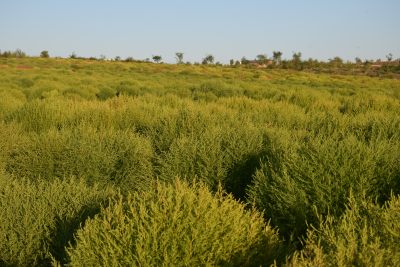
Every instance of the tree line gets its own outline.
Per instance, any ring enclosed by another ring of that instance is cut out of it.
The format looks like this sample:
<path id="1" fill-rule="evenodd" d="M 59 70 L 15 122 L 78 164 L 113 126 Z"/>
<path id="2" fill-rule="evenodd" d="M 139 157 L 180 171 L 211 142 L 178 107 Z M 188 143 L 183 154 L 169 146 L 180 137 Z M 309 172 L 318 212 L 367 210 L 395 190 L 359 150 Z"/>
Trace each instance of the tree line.
<path id="1" fill-rule="evenodd" d="M 292 57 L 284 60 L 282 51 L 273 51 L 270 57 L 266 54 L 259 54 L 253 59 L 247 59 L 245 56 L 240 59 L 231 59 L 227 65 L 215 60 L 215 58 L 212 54 L 208 54 L 198 62 L 184 61 L 184 52 L 176 52 L 175 55 L 176 64 L 197 65 L 210 65 L 236 67 L 263 68 L 270 69 L 276 68 L 281 69 L 306 70 L 326 72 L 335 72 L 339 73 L 346 72 L 350 72 L 354 74 L 359 73 L 365 73 L 373 76 L 388 73 L 393 73 L 398 76 L 400 75 L 400 58 L 394 59 L 392 52 L 387 54 L 385 60 L 379 59 L 373 60 L 363 59 L 357 57 L 352 61 L 346 61 L 337 56 L 326 61 L 311 58 L 303 59 L 301 52 L 293 52 Z M 163 63 L 163 57 L 160 55 L 153 55 L 149 58 L 142 60 L 129 57 L 123 59 L 118 56 L 109 60 L 104 54 L 97 57 L 83 57 L 79 56 L 73 51 L 68 58 L 73 59 L 97 60 L 102 61 L 107 60 L 111 61 L 132 62 L 142 63 L 145 62 L 153 62 L 159 64 Z M 0 57 L 5 58 L 23 58 L 29 56 L 19 48 L 14 51 L 0 51 Z M 50 54 L 46 49 L 40 52 L 40 58 L 49 58 Z"/>

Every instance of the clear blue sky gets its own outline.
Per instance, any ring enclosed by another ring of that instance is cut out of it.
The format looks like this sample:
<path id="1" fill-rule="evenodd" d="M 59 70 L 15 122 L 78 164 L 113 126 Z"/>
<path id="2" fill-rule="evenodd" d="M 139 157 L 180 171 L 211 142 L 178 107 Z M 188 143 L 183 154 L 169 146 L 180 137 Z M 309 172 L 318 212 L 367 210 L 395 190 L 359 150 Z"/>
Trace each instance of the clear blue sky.
<path id="1" fill-rule="evenodd" d="M 184 52 L 186 60 L 199 61 L 207 54 L 213 54 L 218 61 L 227 62 L 231 58 L 240 59 L 243 55 L 252 60 L 257 54 L 266 53 L 269 57 L 275 49 L 283 52 L 284 57 L 291 57 L 293 51 L 301 51 L 304 58 L 312 57 L 325 60 L 337 56 L 351 60 L 357 57 L 364 59 L 384 58 L 390 52 L 396 58 L 400 58 L 400 0 L 233 0 L 163 0 L 130 1 L 115 0 L 2 0 L 0 4 L 0 49 L 4 51 L 19 48 L 31 55 L 37 55 L 43 50 L 48 50 L 51 56 L 69 56 L 74 50 L 78 56 L 98 56 L 102 54 L 108 57 L 120 56 L 123 58 L 131 56 L 140 60 L 158 54 L 162 55 L 165 61 L 174 63 L 174 53 L 178 51 Z"/>

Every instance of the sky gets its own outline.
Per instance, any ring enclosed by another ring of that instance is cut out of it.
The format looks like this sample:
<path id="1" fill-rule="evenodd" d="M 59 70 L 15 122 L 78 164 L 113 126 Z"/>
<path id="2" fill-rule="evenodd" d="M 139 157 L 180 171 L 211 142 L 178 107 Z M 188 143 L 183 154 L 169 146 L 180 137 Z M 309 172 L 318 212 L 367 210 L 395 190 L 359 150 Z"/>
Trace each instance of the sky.
<path id="1" fill-rule="evenodd" d="M 208 54 L 212 54 L 216 60 L 225 63 L 232 59 L 248 58 L 253 59 L 259 54 L 272 55 L 272 51 L 283 51 L 283 58 L 291 58 L 293 52 L 301 52 L 303 59 L 313 58 L 324 60 L 338 56 L 346 60 L 385 58 L 387 54 L 392 53 L 394 58 L 400 58 L 400 0 L 196 0 L 139 0 L 0 0 L 0 51 L 20 49 L 32 56 L 39 55 L 42 50 L 48 50 L 51 56 L 67 57 L 74 51 L 76 55 L 87 57 L 104 55 L 108 58 L 116 57 L 141 59 L 150 58 L 154 55 L 161 55 L 165 62 L 175 63 L 175 52 L 184 52 L 184 61 L 199 62 Z"/>

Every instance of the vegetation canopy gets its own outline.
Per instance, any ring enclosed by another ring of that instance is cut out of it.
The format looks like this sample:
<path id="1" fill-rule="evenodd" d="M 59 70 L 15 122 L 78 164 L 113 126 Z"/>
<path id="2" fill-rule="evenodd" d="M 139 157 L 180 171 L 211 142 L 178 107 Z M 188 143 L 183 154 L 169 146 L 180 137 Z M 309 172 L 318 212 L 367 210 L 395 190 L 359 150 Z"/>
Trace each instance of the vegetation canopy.
<path id="1" fill-rule="evenodd" d="M 73 52 L 69 58 L 29 57 L 20 51 L 2 53 L 0 60 L 0 266 L 160 266 L 216 266 L 350 266 L 398 266 L 400 235 L 400 84 L 397 61 L 391 58 L 377 69 L 372 63 L 346 63 L 337 58 L 325 63 L 304 60 L 297 51 L 291 60 L 284 60 L 279 50 L 272 53 L 272 60 L 262 53 L 258 58 L 264 64 L 244 58 L 227 66 L 214 63 L 213 55 L 206 55 L 203 64 L 183 64 L 183 53 L 176 52 L 177 64 L 166 64 L 153 58 L 158 64 L 128 58 L 112 60 L 80 57 Z"/>

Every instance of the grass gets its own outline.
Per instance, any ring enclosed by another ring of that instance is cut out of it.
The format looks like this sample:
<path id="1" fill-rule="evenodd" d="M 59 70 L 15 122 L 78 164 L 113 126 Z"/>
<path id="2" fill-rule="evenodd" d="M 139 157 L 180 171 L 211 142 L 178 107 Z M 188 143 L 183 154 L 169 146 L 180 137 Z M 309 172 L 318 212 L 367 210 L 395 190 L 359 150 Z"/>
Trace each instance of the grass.
<path id="1" fill-rule="evenodd" d="M 357 243 L 351 244 L 361 256 L 355 258 L 340 248 L 348 230 L 356 233 L 354 239 L 365 235 L 375 240 L 378 234 L 369 229 L 380 220 L 364 214 L 381 209 L 384 218 L 398 218 L 399 210 L 394 206 L 400 193 L 400 80 L 347 75 L 317 74 L 287 70 L 262 70 L 216 66 L 171 65 L 144 63 L 95 61 L 72 59 L 17 58 L 0 58 L 0 169 L 4 174 L 4 185 L 16 183 L 30 192 L 45 190 L 59 183 L 68 183 L 71 176 L 79 179 L 78 188 L 97 188 L 94 192 L 105 194 L 102 189 L 112 187 L 121 194 L 122 208 L 132 204 L 131 194 L 139 202 L 149 196 L 155 181 L 171 195 L 178 176 L 188 192 L 198 192 L 197 184 L 191 185 L 194 178 L 208 189 L 210 201 L 220 201 L 218 195 L 222 189 L 244 212 L 236 215 L 244 220 L 252 208 L 280 235 L 281 248 L 269 255 L 276 260 L 276 264 L 315 265 L 317 260 L 329 265 L 339 265 L 340 261 L 363 265 L 370 251 Z M 394 260 L 381 262 L 395 267 L 399 252 L 394 241 L 380 243 L 378 253 Z M 0 262 L 9 265 L 37 265 L 36 256 L 2 256 Z M 189 251 L 189 245 L 183 242 L 178 254 L 157 251 L 151 256 L 174 261 Z M 78 227 L 70 231 L 70 244 L 61 243 L 72 251 L 79 246 L 79 238 L 84 228 Z M 16 194 L 17 201 L 8 201 L 1 206 L 4 212 L 23 209 L 23 194 Z M 37 257 L 50 265 L 47 250 L 51 243 L 45 237 L 43 245 L 37 247 Z M 162 213 L 160 199 L 152 195 L 155 214 L 167 222 L 173 212 Z M 362 206 L 361 221 L 353 219 L 351 229 L 348 215 L 354 205 Z M 398 226 L 394 221 L 391 230 L 383 234 L 391 240 L 399 235 Z M 94 221 L 98 222 L 116 210 L 105 206 Z M 21 225 L 19 230 L 29 232 L 38 223 L 30 218 L 27 225 Z M 57 252 L 52 257 L 62 265 L 70 261 Z M 20 241 L 5 241 L 3 252 Z M 99 207 L 106 201 L 94 198 L 93 205 Z M 180 212 L 186 213 L 187 206 L 177 204 Z M 190 255 L 202 258 L 208 253 L 203 252 Z M 42 217 L 51 225 L 52 215 Z M 92 255 L 89 248 L 80 255 Z M 5 234 L 7 228 L 0 228 L 0 236 Z M 116 222 L 116 230 L 126 226 Z M 217 227 L 216 223 L 209 221 L 209 227 Z M 53 214 L 53 210 L 43 209 L 45 213 Z M 226 226 L 227 236 L 233 230 Z M 335 238 L 326 241 L 328 233 Z M 97 224 L 96 231 L 105 231 Z M 72 191 L 83 192 L 72 186 Z M 337 252 L 328 252 L 333 246 Z M 83 224 L 87 217 L 80 219 Z"/>

